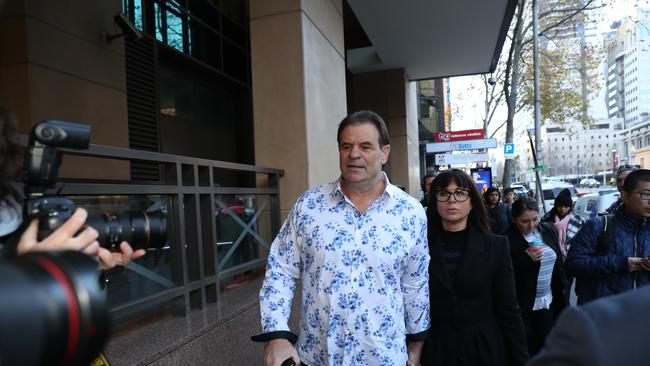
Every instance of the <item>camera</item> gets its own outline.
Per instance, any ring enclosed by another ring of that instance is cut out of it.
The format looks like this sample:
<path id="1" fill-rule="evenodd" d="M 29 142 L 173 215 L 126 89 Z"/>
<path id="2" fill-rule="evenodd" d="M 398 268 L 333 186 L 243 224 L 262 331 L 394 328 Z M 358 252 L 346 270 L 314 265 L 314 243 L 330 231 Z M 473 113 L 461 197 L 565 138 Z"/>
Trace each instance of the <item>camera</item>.
<path id="1" fill-rule="evenodd" d="M 0 292 L 0 364 L 8 366 L 19 365 L 23 366 L 42 365 L 89 365 L 103 347 L 109 335 L 109 325 L 108 307 L 104 291 L 101 290 L 96 262 L 85 254 L 78 252 L 31 253 L 18 257 L 10 262 L 0 262 L 0 276 L 2 282 Z"/>
<path id="2" fill-rule="evenodd" d="M 56 185 L 63 153 L 59 148 L 88 149 L 90 140 L 90 126 L 84 124 L 51 120 L 36 124 L 30 131 L 28 147 L 26 148 L 23 174 L 25 197 L 24 215 L 28 218 L 27 222 L 38 218 L 38 241 L 42 240 L 63 224 L 73 214 L 76 207 L 73 201 L 64 197 L 44 193 Z M 167 234 L 167 219 L 161 211 L 148 212 L 144 211 L 125 211 L 121 212 L 105 212 L 99 215 L 89 215 L 85 223 L 99 232 L 98 241 L 102 247 L 112 250 L 119 250 L 120 242 L 127 241 L 135 249 L 162 248 L 166 242 Z"/>

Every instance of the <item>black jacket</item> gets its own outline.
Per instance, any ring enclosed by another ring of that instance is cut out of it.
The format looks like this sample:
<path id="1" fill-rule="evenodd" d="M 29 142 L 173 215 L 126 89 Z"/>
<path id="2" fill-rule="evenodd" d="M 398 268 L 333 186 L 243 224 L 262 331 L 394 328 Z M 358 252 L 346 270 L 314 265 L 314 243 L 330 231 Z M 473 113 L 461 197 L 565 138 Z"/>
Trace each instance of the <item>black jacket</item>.
<path id="1" fill-rule="evenodd" d="M 501 235 L 509 226 L 509 205 L 504 203 L 498 203 L 496 208 L 486 206 L 490 227 L 492 233 Z"/>
<path id="2" fill-rule="evenodd" d="M 422 357 L 422 365 L 443 365 L 447 366 L 464 365 L 478 365 L 511 366 L 524 365 L 528 358 L 525 330 L 515 295 L 514 280 L 507 239 L 502 236 L 483 234 L 476 229 L 470 228 L 465 249 L 456 276 L 455 283 L 451 283 L 442 255 L 439 233 L 431 228 L 429 232 L 429 244 L 431 259 L 429 268 L 430 282 L 431 328 L 430 334 L 424 345 Z"/>
<path id="3" fill-rule="evenodd" d="M 536 295 L 537 281 L 540 268 L 540 262 L 533 262 L 525 251 L 528 247 L 528 243 L 513 223 L 505 233 L 509 239 L 516 286 L 517 299 L 524 318 L 528 317 L 532 311 Z M 552 275 L 551 286 L 553 300 L 551 308 L 556 318 L 567 305 L 567 283 L 562 256 L 559 247 L 557 234 L 551 224 L 541 222 L 538 227 L 541 234 L 543 242 L 554 250 L 557 256 Z"/>

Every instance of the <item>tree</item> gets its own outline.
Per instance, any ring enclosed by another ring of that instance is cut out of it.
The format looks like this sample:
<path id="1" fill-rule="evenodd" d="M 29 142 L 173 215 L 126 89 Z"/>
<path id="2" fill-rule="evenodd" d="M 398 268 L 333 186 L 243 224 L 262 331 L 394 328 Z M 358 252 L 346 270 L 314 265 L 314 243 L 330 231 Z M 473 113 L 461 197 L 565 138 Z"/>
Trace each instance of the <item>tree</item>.
<path id="1" fill-rule="evenodd" d="M 584 126 L 593 123 L 587 112 L 589 96 L 598 88 L 594 71 L 598 64 L 595 57 L 596 51 L 585 45 L 584 36 L 576 48 L 575 36 L 584 31 L 584 24 L 588 19 L 588 11 L 596 9 L 595 0 L 550 0 L 545 2 L 539 16 L 540 58 L 540 85 L 542 122 L 550 120 L 561 126 L 570 121 L 580 121 Z M 525 0 L 518 0 L 514 21 L 509 32 L 508 56 L 505 62 L 502 89 L 507 109 L 506 119 L 503 123 L 506 127 L 506 143 L 513 143 L 515 114 L 522 110 L 533 110 L 532 37 L 532 2 Z M 512 160 L 506 160 L 503 172 L 503 185 L 509 187 L 512 177 Z"/>

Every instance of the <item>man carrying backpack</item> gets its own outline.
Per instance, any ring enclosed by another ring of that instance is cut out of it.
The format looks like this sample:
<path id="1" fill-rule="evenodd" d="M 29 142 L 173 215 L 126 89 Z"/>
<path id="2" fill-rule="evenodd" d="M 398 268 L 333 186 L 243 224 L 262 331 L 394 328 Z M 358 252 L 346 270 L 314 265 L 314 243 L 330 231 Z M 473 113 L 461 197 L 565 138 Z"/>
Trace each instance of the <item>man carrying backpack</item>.
<path id="1" fill-rule="evenodd" d="M 650 170 L 642 169 L 631 172 L 625 180 L 621 193 L 622 204 L 613 214 L 594 218 L 585 224 L 571 241 L 566 264 L 568 273 L 576 277 L 576 291 L 579 305 L 595 299 L 631 290 L 650 283 Z"/>

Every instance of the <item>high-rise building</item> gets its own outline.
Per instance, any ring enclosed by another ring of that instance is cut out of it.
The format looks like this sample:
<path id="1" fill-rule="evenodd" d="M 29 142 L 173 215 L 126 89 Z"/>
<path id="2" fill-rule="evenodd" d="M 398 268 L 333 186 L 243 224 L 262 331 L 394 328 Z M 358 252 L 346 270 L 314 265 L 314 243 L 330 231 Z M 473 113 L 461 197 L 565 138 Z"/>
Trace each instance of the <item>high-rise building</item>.
<path id="1" fill-rule="evenodd" d="M 607 51 L 607 90 L 606 103 L 610 117 L 622 117 L 626 129 L 644 122 L 650 112 L 650 55 L 648 45 L 650 41 L 650 10 L 644 10 L 640 9 L 634 19 L 628 19 L 622 22 L 617 22 L 612 25 L 613 31 L 607 34 L 605 38 L 605 47 Z"/>
<path id="2" fill-rule="evenodd" d="M 631 163 L 645 165 L 646 160 L 650 162 L 650 129 L 650 72 L 650 9 L 639 9 L 636 16 L 611 24 L 612 31 L 605 35 L 605 48 L 607 52 L 606 65 L 606 78 L 607 93 L 605 99 L 609 117 L 620 117 L 622 131 L 618 134 L 621 147 L 618 152 L 621 163 Z"/>

